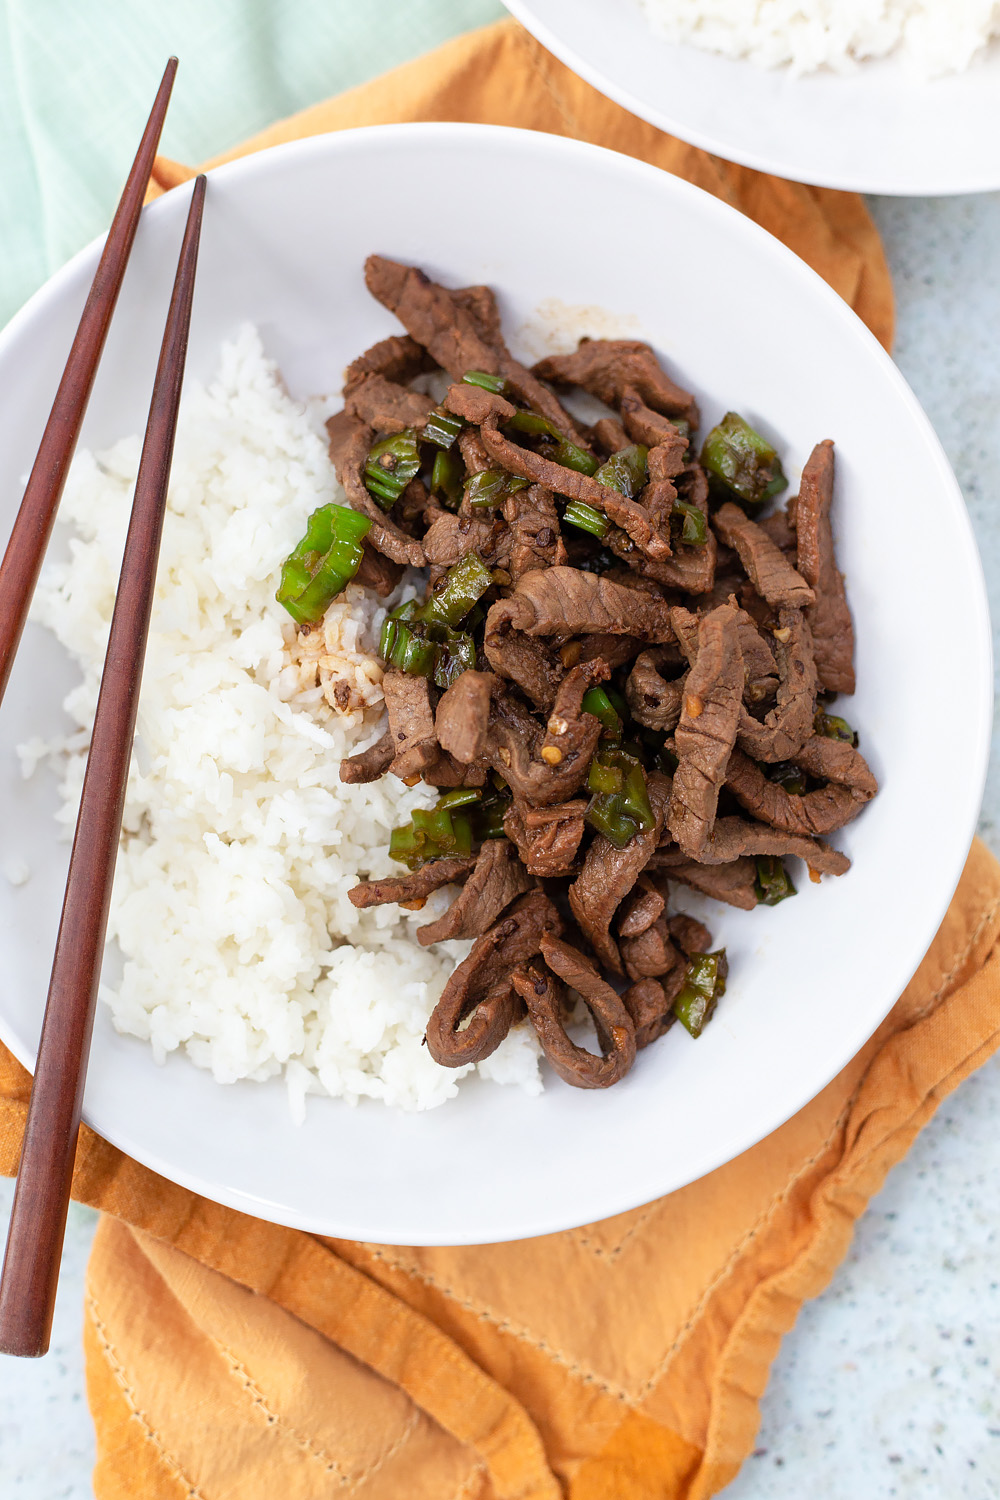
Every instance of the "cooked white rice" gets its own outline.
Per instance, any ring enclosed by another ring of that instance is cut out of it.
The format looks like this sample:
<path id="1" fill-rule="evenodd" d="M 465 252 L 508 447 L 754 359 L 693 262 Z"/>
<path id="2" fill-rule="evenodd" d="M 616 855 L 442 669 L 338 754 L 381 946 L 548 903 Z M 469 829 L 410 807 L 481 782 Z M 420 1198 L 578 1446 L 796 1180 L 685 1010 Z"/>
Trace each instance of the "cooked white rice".
<path id="1" fill-rule="evenodd" d="M 386 855 L 390 829 L 437 795 L 423 785 L 408 790 L 392 775 L 367 786 L 343 786 L 337 773 L 341 759 L 372 742 L 382 730 L 381 668 L 373 652 L 385 606 L 354 584 L 330 607 L 323 630 L 301 641 L 274 595 L 280 563 L 299 539 L 312 509 L 343 497 L 328 459 L 321 413 L 290 400 L 251 328 L 223 348 L 219 376 L 209 389 L 191 386 L 182 407 L 109 929 L 125 958 L 121 983 L 101 990 L 118 1030 L 147 1040 L 160 1060 L 179 1047 L 222 1082 L 284 1075 L 297 1116 L 309 1091 L 357 1100 L 365 1095 L 408 1110 L 434 1107 L 457 1093 L 457 1080 L 473 1069 L 441 1069 L 421 1044 L 426 1021 L 466 942 L 420 948 L 413 930 L 446 906 L 452 892 L 440 892 L 416 915 L 393 905 L 359 913 L 346 897 L 359 878 L 400 873 Z M 133 436 L 102 455 L 78 454 L 62 502 L 61 519 L 73 527 L 69 562 L 48 565 L 36 595 L 34 616 L 52 629 L 82 669 L 83 679 L 64 705 L 80 730 L 62 743 L 62 821 L 70 833 L 75 820 L 140 446 Z M 539 1091 L 538 1047 L 522 1025 L 477 1070 L 486 1077 Z M 43 748 L 33 743 L 21 756 L 29 774 Z"/>
<path id="2" fill-rule="evenodd" d="M 1000 5 L 994 0 L 640 0 L 653 30 L 669 42 L 682 42 L 769 67 L 788 65 L 795 74 L 805 74 L 825 67 L 838 72 L 850 71 L 859 63 L 897 53 L 909 70 L 924 78 L 964 71 L 979 51 L 1000 33 Z"/>

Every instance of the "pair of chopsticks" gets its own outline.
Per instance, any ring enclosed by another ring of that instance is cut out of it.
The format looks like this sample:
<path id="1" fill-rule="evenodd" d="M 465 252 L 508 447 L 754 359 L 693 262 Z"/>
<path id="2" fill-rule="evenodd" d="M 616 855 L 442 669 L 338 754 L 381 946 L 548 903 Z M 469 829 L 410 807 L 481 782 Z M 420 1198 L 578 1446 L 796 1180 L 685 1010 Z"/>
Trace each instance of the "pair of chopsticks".
<path id="1" fill-rule="evenodd" d="M 195 182 L 161 346 L 126 541 L 53 962 L 0 1285 L 0 1352 L 32 1357 L 48 1349 L 113 880 L 186 355 L 206 181 L 202 175 Z M 8 680 L 133 243 L 177 67 L 170 58 L 99 262 L 0 570 L 0 699 Z"/>

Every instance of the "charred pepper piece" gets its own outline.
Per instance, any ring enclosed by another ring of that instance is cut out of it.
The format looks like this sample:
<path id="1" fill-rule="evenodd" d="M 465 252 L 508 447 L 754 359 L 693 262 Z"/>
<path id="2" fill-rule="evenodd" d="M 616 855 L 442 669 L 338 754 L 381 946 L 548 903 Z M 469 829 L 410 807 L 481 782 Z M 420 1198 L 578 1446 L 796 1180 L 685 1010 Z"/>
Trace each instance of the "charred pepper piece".
<path id="1" fill-rule="evenodd" d="M 434 809 L 414 809 L 409 824 L 393 829 L 390 835 L 389 850 L 390 857 L 404 863 L 413 871 L 431 860 L 448 856 L 459 857 L 469 855 L 472 849 L 471 823 L 467 816 L 439 803 Z"/>
<path id="2" fill-rule="evenodd" d="M 384 510 L 389 511 L 419 470 L 420 460 L 416 429 L 410 428 L 381 439 L 372 445 L 364 468 L 364 482 L 367 490 Z"/>
<path id="3" fill-rule="evenodd" d="M 844 742 L 857 749 L 859 741 L 857 734 L 845 719 L 835 715 L 831 715 L 818 710 L 814 718 L 814 732 L 820 736 Z"/>
<path id="4" fill-rule="evenodd" d="M 757 874 L 754 886 L 755 893 L 762 904 L 775 905 L 788 898 L 797 894 L 796 888 L 788 874 L 781 859 L 776 856 L 757 856 L 756 861 Z"/>
<path id="5" fill-rule="evenodd" d="M 714 1013 L 718 1001 L 725 992 L 728 967 L 726 951 L 722 949 L 711 954 L 690 954 L 683 986 L 675 998 L 673 1008 L 675 1015 L 694 1038 L 698 1038 Z"/>
<path id="6" fill-rule="evenodd" d="M 607 516 L 585 502 L 573 501 L 567 504 L 563 513 L 563 521 L 600 539 L 606 535 L 610 525 Z"/>
<path id="7" fill-rule="evenodd" d="M 298 624 L 313 624 L 321 620 L 328 606 L 356 574 L 363 559 L 362 539 L 373 524 L 369 518 L 347 507 L 329 504 L 315 510 L 309 518 L 305 535 L 282 565 L 280 584 L 275 597 Z"/>
<path id="8" fill-rule="evenodd" d="M 591 762 L 588 774 L 588 788 L 593 794 L 585 816 L 587 822 L 619 849 L 624 849 L 639 830 L 648 830 L 655 825 L 643 769 L 637 757 L 618 747 L 599 750 Z"/>
<path id="9" fill-rule="evenodd" d="M 770 443 L 735 412 L 728 412 L 718 425 L 709 432 L 702 448 L 700 462 L 708 474 L 713 488 L 734 496 L 746 505 L 759 506 L 768 498 L 784 490 L 788 484 L 777 453 Z"/>
<path id="10" fill-rule="evenodd" d="M 421 432 L 422 440 L 432 443 L 442 450 L 450 450 L 465 424 L 464 419 L 450 412 L 443 406 L 438 406 L 432 410 Z"/>
<path id="11" fill-rule="evenodd" d="M 595 476 L 599 467 L 596 459 L 564 436 L 552 421 L 538 413 L 529 411 L 518 411 L 505 425 L 505 431 L 545 437 L 553 440 L 555 447 L 549 453 L 555 462 L 589 476 Z"/>
<path id="12" fill-rule="evenodd" d="M 632 444 L 615 453 L 607 462 L 599 467 L 593 476 L 597 482 L 616 490 L 629 499 L 634 498 L 646 483 L 648 478 L 648 449 L 644 445 Z"/>

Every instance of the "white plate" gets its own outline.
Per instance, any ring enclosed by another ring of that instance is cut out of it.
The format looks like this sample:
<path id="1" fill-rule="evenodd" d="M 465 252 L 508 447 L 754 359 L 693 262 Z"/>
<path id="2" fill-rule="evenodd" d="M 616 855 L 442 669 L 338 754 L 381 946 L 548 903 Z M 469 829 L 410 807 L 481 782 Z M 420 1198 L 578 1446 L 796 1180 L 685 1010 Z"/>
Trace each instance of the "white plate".
<path id="1" fill-rule="evenodd" d="M 670 45 L 652 33 L 637 0 L 504 0 L 510 10 L 543 45 L 598 90 L 657 127 L 729 160 L 802 182 L 875 194 L 932 195 L 988 191 L 1000 188 L 1000 45 L 992 47 L 964 73 L 924 82 L 909 76 L 897 58 L 865 64 L 850 76 L 823 72 L 795 79 L 786 69 L 771 70 L 685 45 Z"/>
<path id="2" fill-rule="evenodd" d="M 506 329 L 514 334 L 546 300 L 607 313 L 642 330 L 701 400 L 707 424 L 733 406 L 777 439 L 794 477 L 816 439 L 834 436 L 838 452 L 837 531 L 858 633 L 858 694 L 847 709 L 884 789 L 838 840 L 856 862 L 848 876 L 815 886 L 802 879 L 798 899 L 748 914 L 718 907 L 711 923 L 730 953 L 732 981 L 716 1018 L 696 1044 L 679 1027 L 641 1056 L 629 1078 L 606 1093 L 579 1092 L 553 1079 L 541 1098 L 475 1081 L 444 1107 L 419 1117 L 313 1097 L 304 1127 L 291 1125 L 282 1084 L 219 1086 L 180 1055 L 157 1067 L 144 1043 L 117 1035 L 100 1007 L 84 1116 L 104 1136 L 166 1176 L 249 1213 L 330 1234 L 391 1243 L 472 1243 L 535 1235 L 611 1215 L 683 1185 L 752 1145 L 813 1097 L 871 1034 L 912 974 L 948 905 L 972 836 L 985 772 L 991 706 L 989 630 L 981 570 L 961 496 L 932 430 L 897 370 L 855 315 L 807 266 L 747 219 L 685 183 L 631 159 L 559 138 L 479 126 L 417 125 L 344 132 L 276 149 L 220 169 L 209 182 L 189 372 L 210 376 L 221 340 L 252 319 L 297 395 L 337 389 L 346 361 L 396 325 L 363 289 L 362 261 L 373 250 L 419 264 L 454 285 L 483 281 L 499 289 Z M 12 746 L 62 725 L 58 702 L 73 676 L 57 645 L 40 629 L 28 630 L 0 719 L 0 857 L 25 856 L 35 875 L 18 890 L 0 878 L 0 1035 L 27 1064 L 34 1056 L 68 854 L 54 836 L 52 782 L 21 782 Z M 178 190 L 145 214 L 81 441 L 99 447 L 141 427 L 188 194 Z M 9 525 L 99 249 L 92 245 L 43 288 L 0 338 L 0 506 Z M 532 222 L 549 223 L 554 183 L 563 202 L 599 202 L 583 237 L 532 233 Z M 489 192 L 448 191 L 483 171 Z M 646 232 L 623 240 L 620 226 L 642 222 Z"/>

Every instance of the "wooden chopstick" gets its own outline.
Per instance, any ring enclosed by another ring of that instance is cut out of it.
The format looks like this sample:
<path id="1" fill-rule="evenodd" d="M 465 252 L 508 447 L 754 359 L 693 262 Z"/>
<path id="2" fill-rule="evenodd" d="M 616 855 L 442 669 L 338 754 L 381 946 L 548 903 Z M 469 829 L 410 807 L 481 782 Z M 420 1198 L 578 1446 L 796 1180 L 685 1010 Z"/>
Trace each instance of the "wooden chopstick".
<path id="1" fill-rule="evenodd" d="M 43 1355 L 48 1348 L 86 1072 L 150 616 L 187 345 L 206 180 L 200 175 L 195 183 L 164 333 L 137 479 L 72 852 L 35 1071 L 0 1287 L 0 1352 L 29 1357 Z"/>
<path id="2" fill-rule="evenodd" d="M 114 217 L 49 416 L 0 569 L 0 702 L 4 695 L 57 510 L 132 247 L 178 65 L 175 57 L 169 59 L 135 158 Z"/>

